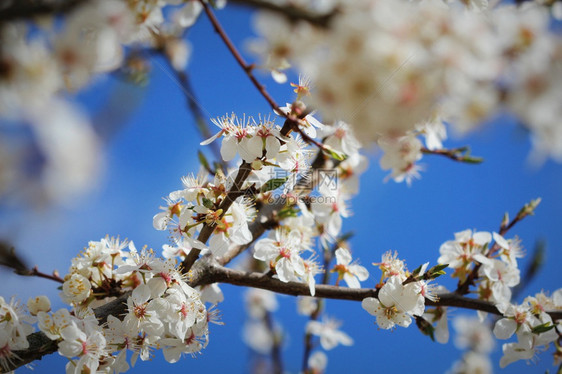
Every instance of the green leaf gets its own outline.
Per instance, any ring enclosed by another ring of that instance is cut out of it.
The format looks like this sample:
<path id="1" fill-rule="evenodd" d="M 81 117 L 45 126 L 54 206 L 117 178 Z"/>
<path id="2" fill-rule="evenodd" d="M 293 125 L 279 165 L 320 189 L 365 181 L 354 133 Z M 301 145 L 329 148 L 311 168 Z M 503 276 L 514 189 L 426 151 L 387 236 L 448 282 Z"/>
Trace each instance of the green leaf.
<path id="1" fill-rule="evenodd" d="M 416 324 L 418 328 L 423 334 L 429 336 L 433 342 L 434 341 L 435 341 L 434 333 L 435 329 L 428 321 L 421 317 L 415 317 Z"/>
<path id="2" fill-rule="evenodd" d="M 285 207 L 279 211 L 278 216 L 281 220 L 282 219 L 289 217 L 297 217 L 299 212 L 299 209 L 295 207 L 291 206 L 287 206 L 289 207 Z"/>
<path id="3" fill-rule="evenodd" d="M 536 334 L 540 334 L 548 331 L 554 328 L 555 326 L 550 322 L 546 322 L 546 323 L 533 327 L 531 331 Z"/>
<path id="4" fill-rule="evenodd" d="M 204 198 L 203 199 L 203 204 L 206 208 L 210 209 L 214 209 L 214 204 L 210 199 Z"/>
<path id="5" fill-rule="evenodd" d="M 353 231 L 349 231 L 340 236 L 340 237 L 336 240 L 340 242 L 344 241 L 348 241 L 350 239 L 354 236 L 354 232 Z"/>
<path id="6" fill-rule="evenodd" d="M 198 158 L 200 163 L 207 171 L 211 171 L 211 168 L 209 163 L 204 154 L 199 150 L 198 151 Z"/>
<path id="7" fill-rule="evenodd" d="M 429 269 L 429 273 L 431 274 L 437 272 L 443 271 L 445 269 L 450 265 L 448 264 L 438 264 L 440 265 L 436 265 Z"/>
<path id="8" fill-rule="evenodd" d="M 288 176 L 284 178 L 274 178 L 267 181 L 261 188 L 261 192 L 266 192 L 274 190 L 282 186 L 288 180 Z"/>
<path id="9" fill-rule="evenodd" d="M 418 266 L 414 271 L 413 269 L 412 276 L 412 277 L 416 277 L 420 272 L 423 265 Z"/>
<path id="10" fill-rule="evenodd" d="M 462 160 L 464 162 L 471 164 L 479 164 L 483 162 L 485 158 L 481 157 L 469 156 L 464 156 Z"/>
<path id="11" fill-rule="evenodd" d="M 445 275 L 446 273 L 444 269 L 445 269 L 450 265 L 448 264 L 439 264 L 441 265 L 436 265 L 429 269 L 428 273 L 427 271 L 427 275 L 430 279 L 434 279 L 442 275 Z"/>
<path id="12" fill-rule="evenodd" d="M 344 161 L 347 157 L 344 153 L 338 152 L 334 150 L 330 147 L 326 145 L 324 145 L 322 149 L 323 153 L 338 161 Z"/>
<path id="13" fill-rule="evenodd" d="M 213 174 L 213 169 L 211 169 L 211 164 L 210 166 L 209 162 L 201 150 L 197 151 L 197 158 L 199 159 L 199 163 L 210 173 Z"/>

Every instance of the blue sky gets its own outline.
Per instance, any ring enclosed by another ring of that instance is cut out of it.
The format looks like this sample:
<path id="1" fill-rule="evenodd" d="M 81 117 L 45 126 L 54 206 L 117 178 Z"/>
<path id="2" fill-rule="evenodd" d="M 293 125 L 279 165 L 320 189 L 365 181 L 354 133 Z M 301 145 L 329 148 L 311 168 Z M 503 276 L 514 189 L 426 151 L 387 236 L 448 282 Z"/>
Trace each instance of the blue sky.
<path id="1" fill-rule="evenodd" d="M 469 228 L 496 232 L 505 210 L 513 216 L 523 204 L 536 197 L 542 197 L 543 201 L 534 216 L 517 225 L 507 236 L 518 235 L 529 254 L 538 239 L 547 241 L 547 257 L 543 270 L 528 286 L 524 293 L 531 294 L 543 289 L 552 291 L 562 286 L 559 266 L 562 262 L 559 233 L 562 220 L 562 166 L 551 161 L 536 169 L 527 165 L 530 143 L 525 133 L 509 117 L 503 117 L 487 128 L 462 139 L 454 139 L 446 143 L 447 147 L 470 144 L 474 154 L 486 158 L 482 165 L 459 164 L 437 156 L 424 156 L 425 170 L 420 181 L 415 181 L 412 186 L 383 181 L 386 173 L 379 169 L 376 151 L 367 150 L 371 164 L 361 181 L 361 192 L 352 202 L 353 216 L 344 222 L 344 231 L 353 230 L 356 234 L 351 242 L 354 253 L 371 272 L 371 278 L 363 284 L 369 288 L 379 280 L 380 272 L 369 264 L 380 260 L 381 254 L 390 249 L 397 251 L 411 269 L 427 261 L 436 264 L 439 246 L 456 232 Z M 103 106 L 111 92 L 118 92 L 134 104 L 124 125 L 106 144 L 106 171 L 102 177 L 91 182 L 96 186 L 93 192 L 75 201 L 69 201 L 67 207 L 24 212 L 8 217 L 4 213 L 0 227 L 0 233 L 13 241 L 23 256 L 46 272 L 56 268 L 65 273 L 72 258 L 91 240 L 98 240 L 107 234 L 133 240 L 138 247 L 145 244 L 157 250 L 167 243 L 167 234 L 152 229 L 152 218 L 165 195 L 181 186 L 180 177 L 198 169 L 196 153 L 201 140 L 195 130 L 182 93 L 162 60 L 154 60 L 149 86 L 136 91 L 111 78 L 102 78 L 77 100 L 92 113 Z M 461 354 L 452 344 L 440 345 L 421 335 L 414 326 L 389 332 L 377 329 L 370 316 L 355 302 L 328 301 L 327 314 L 343 321 L 342 329 L 356 340 L 354 347 L 338 347 L 329 352 L 328 374 L 349 369 L 353 372 L 420 371 L 444 372 Z M 246 115 L 270 114 L 269 106 L 253 87 L 203 16 L 187 36 L 194 48 L 189 70 L 204 110 L 211 118 L 233 112 Z M 138 362 L 134 372 L 151 373 L 157 370 L 215 371 L 226 369 L 233 373 L 247 372 L 250 353 L 240 340 L 244 318 L 241 289 L 233 286 L 223 286 L 226 301 L 220 305 L 225 326 L 211 326 L 211 340 L 207 349 L 195 359 L 188 357 L 174 365 L 167 364 L 159 351 L 151 363 Z M 287 371 L 295 374 L 301 366 L 303 333 L 306 318 L 296 314 L 295 298 L 280 296 L 281 306 L 275 317 L 288 333 L 283 353 Z M 38 279 L 25 279 L 2 271 L 1 296 L 17 295 L 24 301 L 38 294 L 48 294 L 59 308 L 57 285 Z M 235 8 L 217 13 L 236 45 L 243 47 L 251 31 L 249 13 Z M 542 354 L 537 368 L 518 361 L 501 372 L 498 365 L 502 346 L 498 343 L 492 357 L 496 372 L 514 373 L 543 372 L 549 368 L 553 371 L 551 355 Z M 288 85 L 280 86 L 264 75 L 259 76 L 280 105 L 292 99 L 294 94 Z M 35 373 L 61 372 L 66 359 L 55 354 L 35 364 Z M 456 282 L 443 277 L 442 283 L 452 288 Z M 525 268 L 528 259 L 522 259 L 521 268 Z M 466 312 L 455 310 L 452 315 L 460 315 Z"/>

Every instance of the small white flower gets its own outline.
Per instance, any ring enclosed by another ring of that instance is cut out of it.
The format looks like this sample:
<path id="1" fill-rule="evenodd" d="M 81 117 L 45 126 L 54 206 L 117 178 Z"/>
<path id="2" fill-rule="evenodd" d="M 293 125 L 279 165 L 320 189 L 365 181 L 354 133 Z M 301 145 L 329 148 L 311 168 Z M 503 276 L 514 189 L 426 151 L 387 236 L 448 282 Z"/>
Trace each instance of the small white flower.
<path id="1" fill-rule="evenodd" d="M 308 360 L 308 365 L 311 370 L 313 370 L 313 373 L 318 374 L 319 374 L 323 373 L 327 366 L 328 359 L 326 354 L 324 352 L 320 351 L 314 351 L 310 356 Z"/>
<path id="2" fill-rule="evenodd" d="M 27 307 L 30 313 L 35 316 L 40 312 L 48 312 L 51 310 L 51 306 L 50 301 L 47 296 L 43 295 L 34 298 L 30 298 L 27 303 Z"/>
<path id="3" fill-rule="evenodd" d="M 158 305 L 151 301 L 151 291 L 148 285 L 139 285 L 133 292 L 131 296 L 127 299 L 128 313 L 125 317 L 124 321 L 129 329 L 146 332 L 148 335 L 159 336 L 163 333 L 164 327 L 162 322 L 158 314 Z"/>
<path id="4" fill-rule="evenodd" d="M 339 344 L 349 346 L 353 344 L 353 339 L 343 332 L 337 329 L 340 327 L 341 323 L 335 320 L 324 317 L 322 321 L 309 321 L 306 328 L 306 332 L 320 337 L 320 343 L 323 349 L 330 350 L 334 348 Z"/>
<path id="5" fill-rule="evenodd" d="M 403 286 L 398 277 L 391 277 L 380 290 L 377 298 L 370 297 L 366 298 L 362 301 L 362 307 L 373 316 L 376 316 L 376 324 L 383 329 L 390 329 L 398 325 L 404 327 L 408 327 L 411 323 L 411 316 L 414 312 L 419 313 L 417 309 L 418 299 L 420 296 L 413 287 L 408 287 L 410 284 Z M 422 315 L 423 311 L 421 313 L 415 315 Z"/>
<path id="6" fill-rule="evenodd" d="M 308 296 L 299 296 L 297 299 L 297 309 L 298 313 L 302 315 L 309 316 L 314 312 L 316 311 L 318 307 L 318 303 L 316 298 Z"/>
<path id="7" fill-rule="evenodd" d="M 345 280 L 349 288 L 361 288 L 360 281 L 364 281 L 369 278 L 369 273 L 365 267 L 355 264 L 351 263 L 352 258 L 350 253 L 348 249 L 344 248 L 338 248 L 335 252 L 337 264 L 332 271 L 338 272 L 338 281 L 341 279 Z"/>
<path id="8" fill-rule="evenodd" d="M 269 312 L 274 312 L 278 307 L 278 303 L 274 292 L 255 288 L 251 288 L 246 291 L 244 298 L 245 298 L 246 306 L 248 312 L 251 317 L 256 319 L 263 318 L 264 315 Z"/>
<path id="9" fill-rule="evenodd" d="M 63 341 L 59 343 L 59 353 L 67 358 L 80 357 L 74 368 L 73 373 L 78 374 L 82 373 L 83 371 L 96 372 L 99 365 L 99 359 L 106 354 L 106 341 L 104 335 L 99 331 L 93 331 L 88 334 L 81 330 L 74 323 L 60 330 Z"/>
<path id="10" fill-rule="evenodd" d="M 397 276 L 404 280 L 406 279 L 406 269 L 404 261 L 399 259 L 397 252 L 387 251 L 382 256 L 381 263 L 373 263 L 373 265 L 378 266 L 382 273 L 382 279 L 387 278 L 393 276 Z"/>
<path id="11" fill-rule="evenodd" d="M 456 332 L 454 343 L 458 349 L 469 349 L 476 352 L 486 354 L 491 352 L 495 346 L 495 342 L 490 329 L 487 324 L 475 317 L 459 316 L 453 320 L 453 326 Z"/>
<path id="12" fill-rule="evenodd" d="M 300 257 L 300 249 L 297 241 L 297 236 L 289 233 L 282 229 L 277 229 L 275 232 L 275 239 L 265 238 L 258 241 L 255 246 L 254 255 L 256 259 L 273 263 L 278 277 L 282 282 L 297 281 L 299 276 L 303 276 L 305 272 L 304 260 Z"/>
<path id="13" fill-rule="evenodd" d="M 91 285 L 88 279 L 80 274 L 73 273 L 63 284 L 63 295 L 70 303 L 74 303 L 78 304 L 85 300 L 89 297 L 91 289 Z"/>

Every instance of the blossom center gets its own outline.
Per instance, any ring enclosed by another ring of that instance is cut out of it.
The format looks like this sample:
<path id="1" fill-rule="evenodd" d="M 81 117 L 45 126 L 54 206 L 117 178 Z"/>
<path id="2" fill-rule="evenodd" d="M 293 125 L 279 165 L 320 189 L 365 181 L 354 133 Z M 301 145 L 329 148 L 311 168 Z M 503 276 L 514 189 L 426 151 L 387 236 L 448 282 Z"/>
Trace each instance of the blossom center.
<path id="1" fill-rule="evenodd" d="M 393 305 L 384 309 L 384 316 L 391 321 L 398 312 L 397 308 Z"/>

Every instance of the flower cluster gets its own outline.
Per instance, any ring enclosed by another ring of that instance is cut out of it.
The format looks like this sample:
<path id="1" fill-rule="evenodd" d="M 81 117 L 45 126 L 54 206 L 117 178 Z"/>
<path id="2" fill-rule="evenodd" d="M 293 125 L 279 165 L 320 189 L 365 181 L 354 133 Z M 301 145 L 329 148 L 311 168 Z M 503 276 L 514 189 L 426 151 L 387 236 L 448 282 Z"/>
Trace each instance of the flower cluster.
<path id="1" fill-rule="evenodd" d="M 165 200 L 168 205 L 160 207 L 163 211 L 155 215 L 153 221 L 154 227 L 159 230 L 168 229 L 172 234 L 174 246 L 164 245 L 164 257 L 169 258 L 177 257 L 184 258 L 193 247 L 205 251 L 210 250 L 212 254 L 219 257 L 225 254 L 231 244 L 246 244 L 252 240 L 252 235 L 249 230 L 247 223 L 253 219 L 255 212 L 250 201 L 242 196 L 238 197 L 225 212 L 221 207 L 221 203 L 227 198 L 227 194 L 233 183 L 233 178 L 227 177 L 221 172 L 217 172 L 212 182 L 207 181 L 208 175 L 202 171 L 197 177 L 189 176 L 182 178 L 184 189 L 171 192 Z M 208 246 L 197 239 L 199 231 L 206 225 L 215 225 L 214 234 L 211 238 Z"/>
<path id="2" fill-rule="evenodd" d="M 278 303 L 275 294 L 269 291 L 258 289 L 248 289 L 245 294 L 245 304 L 248 314 L 248 318 L 244 325 L 243 332 L 243 341 L 253 350 L 261 354 L 266 354 L 270 353 L 275 344 L 279 344 L 283 332 L 280 326 L 272 323 L 270 315 L 278 309 Z"/>
<path id="3" fill-rule="evenodd" d="M 558 101 L 562 75 L 558 62 L 562 45 L 556 34 L 549 29 L 549 9 L 536 2 L 519 7 L 503 4 L 488 8 L 488 1 L 477 2 L 428 0 L 424 1 L 361 0 L 352 2 L 333 1 L 319 12 L 335 13 L 328 28 L 314 27 L 304 22 L 290 22 L 266 11 L 258 15 L 255 25 L 262 39 L 253 43 L 255 52 L 261 57 L 264 67 L 273 71 L 277 77 L 280 71 L 292 65 L 310 78 L 310 102 L 322 112 L 324 120 L 343 120 L 351 124 L 364 143 L 378 142 L 387 155 L 380 165 L 385 169 L 392 169 L 391 177 L 398 181 L 407 180 L 418 176 L 419 166 L 415 164 L 421 157 L 419 136 L 424 135 L 429 150 L 439 148 L 446 135 L 445 122 L 461 133 L 475 128 L 505 104 L 522 119 L 532 131 L 536 154 L 560 159 L 562 137 L 556 122 L 562 108 Z"/>
<path id="4" fill-rule="evenodd" d="M 518 238 L 507 240 L 497 233 L 481 232 L 472 232 L 472 230 L 466 230 L 455 234 L 455 240 L 445 242 L 440 249 L 440 256 L 438 260 L 439 264 L 445 264 L 454 269 L 453 277 L 457 277 L 464 282 L 478 263 L 478 278 L 481 279 L 478 290 L 481 299 L 491 301 L 496 304 L 509 302 L 511 298 L 511 288 L 520 283 L 520 272 L 517 266 L 517 258 L 523 257 Z M 493 239 L 495 244 L 491 245 Z"/>
<path id="5" fill-rule="evenodd" d="M 383 273 L 382 278 L 387 280 L 380 288 L 377 297 L 367 297 L 362 302 L 362 306 L 367 312 L 376 317 L 376 322 L 379 327 L 383 329 L 391 329 L 397 326 L 408 327 L 412 321 L 412 316 L 423 316 L 425 308 L 425 298 L 436 299 L 426 281 L 418 275 L 424 275 L 428 264 L 425 264 L 411 274 L 407 270 L 403 261 L 398 259 L 396 252 L 394 255 L 389 251 L 383 255 L 381 263 L 376 263 Z"/>
<path id="6" fill-rule="evenodd" d="M 205 307 L 201 293 L 187 284 L 185 275 L 178 270 L 174 259 L 163 260 L 154 256 L 153 252 L 143 248 L 139 253 L 132 243 L 106 237 L 97 242 L 91 242 L 81 255 L 72 261 L 71 271 L 65 278 L 62 288 L 62 298 L 74 307 L 71 314 L 66 308 L 50 314 L 41 298 L 29 302 L 29 309 L 37 310 L 38 328 L 52 340 L 57 340 L 60 354 L 68 358 L 67 372 L 75 373 L 105 371 L 124 372 L 128 370 L 127 351 L 132 351 L 131 365 L 135 365 L 136 359 L 149 360 L 153 349 L 162 349 L 165 359 L 171 363 L 177 362 L 183 353 L 194 354 L 201 351 L 208 343 L 208 322 L 215 322 L 214 314 Z M 92 309 L 95 305 L 104 304 L 129 290 L 133 291 L 127 299 L 126 312 L 122 320 L 110 315 L 105 323 L 100 325 Z M 123 251 L 128 246 L 129 251 Z"/>
<path id="7" fill-rule="evenodd" d="M 539 293 L 534 296 L 529 296 L 519 305 L 509 303 L 498 305 L 498 308 L 503 315 L 503 318 L 498 320 L 495 325 L 493 331 L 494 335 L 499 339 L 509 339 L 515 333 L 517 337 L 517 342 L 503 344 L 502 348 L 503 352 L 503 356 L 500 361 L 500 365 L 502 368 L 518 360 L 529 360 L 533 358 L 537 352 L 544 350 L 546 346 L 558 339 L 561 328 L 559 323 L 558 325 L 553 324 L 552 317 L 545 311 L 550 310 L 562 310 L 562 289 L 557 289 L 550 298 L 543 293 Z"/>
<path id="8" fill-rule="evenodd" d="M 22 306 L 13 299 L 8 303 L 4 298 L 0 296 L 0 367 L 5 370 L 8 368 L 7 364 L 13 359 L 13 351 L 27 349 L 29 346 L 27 335 L 34 331 L 32 324 L 35 320 L 25 313 Z"/>
<path id="9" fill-rule="evenodd" d="M 449 373 L 492 373 L 492 365 L 489 356 L 495 345 L 493 338 L 492 332 L 488 324 L 476 317 L 458 316 L 453 321 L 453 326 L 456 331 L 456 336 L 454 342 L 457 348 L 467 350 L 459 361 L 455 362 Z"/>
<path id="10" fill-rule="evenodd" d="M 67 93 L 74 93 L 96 81 L 96 76 L 122 68 L 126 71 L 137 71 L 138 61 L 130 51 L 145 47 L 161 47 L 175 69 L 185 69 L 189 55 L 189 46 L 181 37 L 183 30 L 194 23 L 202 8 L 198 1 L 167 0 L 163 1 L 143 0 L 135 1 L 102 0 L 77 4 L 63 18 L 55 14 L 41 14 L 41 22 L 34 23 L 17 20 L 11 22 L 4 20 L 0 28 L 0 123 L 2 158 L 6 161 L 0 165 L 0 178 L 10 183 L 0 189 L 0 194 L 24 192 L 32 196 L 38 193 L 54 200 L 68 199 L 68 194 L 87 190 L 101 165 L 99 139 L 92 129 L 89 119 L 65 97 Z M 25 173 L 26 165 L 36 161 L 44 170 L 38 182 L 37 175 Z M 35 147 L 42 160 L 29 159 L 27 147 Z M 34 190 L 28 191 L 29 180 L 34 181 Z M 225 1 L 213 1 L 216 6 L 224 6 Z M 13 132 L 13 125 L 27 130 Z M 21 136 L 26 131 L 29 135 Z"/>

